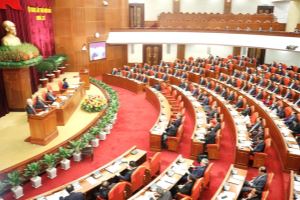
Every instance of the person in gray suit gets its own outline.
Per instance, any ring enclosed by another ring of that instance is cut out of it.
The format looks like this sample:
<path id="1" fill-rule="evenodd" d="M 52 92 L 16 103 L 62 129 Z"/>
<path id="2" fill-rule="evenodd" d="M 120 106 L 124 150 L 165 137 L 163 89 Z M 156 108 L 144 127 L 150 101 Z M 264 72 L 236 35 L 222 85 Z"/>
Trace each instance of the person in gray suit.
<path id="1" fill-rule="evenodd" d="M 258 176 L 253 179 L 250 181 L 245 181 L 245 182 L 241 191 L 241 194 L 249 193 L 250 192 L 251 194 L 251 191 L 255 191 L 255 194 L 259 195 L 260 194 L 261 194 L 267 181 L 267 170 L 265 166 L 261 166 L 258 170 Z"/>

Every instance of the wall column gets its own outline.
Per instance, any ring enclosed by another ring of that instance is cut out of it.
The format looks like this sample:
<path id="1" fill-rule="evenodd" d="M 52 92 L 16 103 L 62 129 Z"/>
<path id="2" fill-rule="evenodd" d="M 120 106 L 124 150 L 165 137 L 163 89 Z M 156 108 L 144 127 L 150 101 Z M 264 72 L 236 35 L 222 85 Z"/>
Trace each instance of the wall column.
<path id="1" fill-rule="evenodd" d="M 294 30 L 297 26 L 298 23 L 300 23 L 300 1 L 299 1 L 293 0 L 295 1 L 291 1 L 289 5 L 288 17 L 287 18 L 286 31 L 289 32 L 294 32 Z"/>
<path id="2" fill-rule="evenodd" d="M 228 14 L 231 13 L 232 0 L 224 0 L 224 14 Z"/>
<path id="3" fill-rule="evenodd" d="M 173 0 L 173 13 L 179 13 L 180 11 L 180 0 Z"/>

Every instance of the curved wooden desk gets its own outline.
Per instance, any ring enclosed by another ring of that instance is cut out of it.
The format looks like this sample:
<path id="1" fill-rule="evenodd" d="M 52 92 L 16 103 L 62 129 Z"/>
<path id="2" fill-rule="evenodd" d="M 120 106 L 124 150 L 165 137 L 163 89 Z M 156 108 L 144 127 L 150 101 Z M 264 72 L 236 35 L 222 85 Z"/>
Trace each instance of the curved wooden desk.
<path id="1" fill-rule="evenodd" d="M 65 187 L 70 184 L 74 185 L 75 191 L 78 192 L 87 193 L 91 190 L 99 185 L 103 182 L 112 178 L 118 173 L 122 172 L 128 165 L 122 161 L 130 162 L 128 161 L 135 161 L 139 165 L 146 161 L 146 151 L 138 149 L 134 146 L 118 157 L 113 160 L 109 163 L 82 177 L 69 183 L 63 185 L 59 187 L 30 199 L 43 199 L 43 197 L 47 197 L 52 196 L 51 197 L 56 199 L 61 195 L 66 194 Z M 135 154 L 132 153 L 136 150 Z"/>
<path id="2" fill-rule="evenodd" d="M 62 95 L 68 98 L 67 100 L 59 102 L 61 106 L 56 109 L 56 113 L 57 123 L 58 126 L 64 126 L 70 118 L 78 106 L 79 106 L 80 102 L 84 96 L 85 94 L 85 88 L 83 84 L 82 84 L 77 87 L 79 88 L 70 89 L 66 90 Z M 57 97 L 60 98 L 62 97 Z"/>
<path id="3" fill-rule="evenodd" d="M 125 77 L 112 75 L 110 74 L 104 74 L 103 77 L 103 82 L 108 83 L 106 84 L 112 85 L 126 89 L 135 93 L 140 93 L 143 91 L 144 87 L 145 84 L 140 82 L 133 79 L 129 79 Z"/>
<path id="4" fill-rule="evenodd" d="M 284 170 L 293 170 L 297 171 L 300 167 L 300 153 L 291 150 L 289 146 L 297 144 L 296 140 L 290 132 L 285 126 L 282 120 L 277 120 L 275 116 L 271 116 L 270 111 L 263 103 L 258 101 L 247 93 L 231 86 L 225 83 L 215 79 L 211 79 L 219 83 L 224 87 L 236 92 L 240 95 L 247 99 L 247 101 L 250 106 L 253 105 L 260 116 L 266 120 L 267 127 L 271 130 L 270 132 L 271 136 L 276 148 L 282 166 Z"/>
<path id="5" fill-rule="evenodd" d="M 162 187 L 164 189 L 169 190 L 176 185 L 176 184 L 183 176 L 188 169 L 193 164 L 193 160 L 188 159 L 184 159 L 184 162 L 180 163 L 179 164 L 179 160 L 183 160 L 182 159 L 180 154 L 170 165 L 169 167 L 164 170 L 164 172 L 163 172 L 150 183 L 130 198 L 129 199 L 129 200 L 140 199 L 146 198 L 152 195 L 154 193 L 151 191 L 151 187 L 156 186 Z M 167 174 L 169 172 L 171 171 L 172 177 Z"/>
<path id="6" fill-rule="evenodd" d="M 171 116 L 171 107 L 167 99 L 158 91 L 153 88 L 147 87 L 145 89 L 146 94 L 146 98 L 155 108 L 159 109 L 159 115 L 155 123 L 151 129 L 150 132 L 150 147 L 151 151 L 161 151 L 161 138 L 163 133 L 166 129 L 169 123 Z"/>
<path id="7" fill-rule="evenodd" d="M 300 176 L 296 174 L 295 173 L 293 170 L 291 170 L 290 175 L 290 186 L 289 186 L 290 188 L 289 197 L 288 199 L 290 200 L 299 199 L 300 195 Z"/>
<path id="8" fill-rule="evenodd" d="M 245 180 L 247 175 L 247 170 L 237 168 L 232 165 L 231 165 L 222 183 L 211 199 L 212 200 L 224 199 L 222 197 L 227 200 L 226 196 L 230 199 L 236 200 L 238 197 L 240 193 Z M 229 185 L 229 190 L 224 190 L 224 186 L 228 187 Z M 234 198 L 229 198 L 230 195 L 230 197 L 232 196 Z"/>

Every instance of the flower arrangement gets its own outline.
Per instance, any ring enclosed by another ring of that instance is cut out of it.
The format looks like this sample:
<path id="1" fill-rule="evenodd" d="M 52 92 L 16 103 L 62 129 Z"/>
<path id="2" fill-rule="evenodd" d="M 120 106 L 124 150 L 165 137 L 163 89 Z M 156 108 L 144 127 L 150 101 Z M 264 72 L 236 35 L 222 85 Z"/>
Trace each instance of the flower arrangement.
<path id="1" fill-rule="evenodd" d="M 81 108 L 86 111 L 89 112 L 99 112 L 105 108 L 107 104 L 107 102 L 105 98 L 98 95 L 89 95 L 88 97 L 84 99 L 81 105 Z"/>

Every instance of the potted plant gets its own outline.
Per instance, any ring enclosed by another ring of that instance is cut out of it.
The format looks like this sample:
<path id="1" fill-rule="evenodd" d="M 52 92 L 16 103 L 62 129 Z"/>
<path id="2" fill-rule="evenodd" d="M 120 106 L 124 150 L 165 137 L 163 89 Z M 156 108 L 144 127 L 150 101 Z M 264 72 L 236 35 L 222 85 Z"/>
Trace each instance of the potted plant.
<path id="1" fill-rule="evenodd" d="M 55 178 L 57 175 L 56 163 L 58 156 L 57 154 L 45 154 L 42 161 L 46 166 L 47 167 L 46 172 L 47 172 L 47 176 L 51 179 Z"/>
<path id="2" fill-rule="evenodd" d="M 46 87 L 46 86 L 48 82 L 48 78 L 45 77 L 47 70 L 48 72 L 50 68 L 51 70 L 52 66 L 51 63 L 43 61 L 41 61 L 37 66 L 36 64 L 36 68 L 40 75 L 40 79 L 39 80 L 42 86 L 42 87 Z"/>
<path id="3" fill-rule="evenodd" d="M 18 171 L 13 171 L 7 174 L 7 183 L 12 186 L 11 190 L 13 193 L 14 198 L 18 199 L 19 198 L 23 196 L 24 195 L 23 191 L 23 187 L 19 185 L 21 185 L 21 181 L 20 172 Z M 5 187 L 5 183 L 3 183 L 3 187 Z"/>
<path id="4" fill-rule="evenodd" d="M 24 175 L 27 177 L 31 177 L 30 180 L 32 182 L 32 186 L 35 188 L 37 188 L 41 186 L 42 185 L 41 178 L 42 177 L 38 176 L 40 172 L 41 168 L 40 162 L 34 162 L 32 163 L 31 163 L 26 166 Z"/>
<path id="5" fill-rule="evenodd" d="M 70 64 L 65 64 L 57 68 L 60 70 L 61 70 L 61 74 L 64 74 L 66 69 L 69 65 Z"/>
<path id="6" fill-rule="evenodd" d="M 98 126 L 96 126 L 90 129 L 91 134 L 96 135 L 94 136 L 98 135 L 100 141 L 101 140 L 105 140 L 106 138 L 106 133 L 105 133 L 102 131 L 100 130 L 104 129 Z"/>
<path id="7" fill-rule="evenodd" d="M 58 151 L 58 153 L 59 157 L 63 160 L 60 161 L 61 167 L 62 169 L 67 170 L 70 168 L 70 160 L 67 158 L 71 157 L 71 150 L 63 147 L 60 147 Z"/>
<path id="8" fill-rule="evenodd" d="M 43 62 L 47 63 L 48 67 L 47 73 L 46 76 L 49 80 L 49 82 L 52 82 L 55 76 L 56 75 L 52 73 L 55 68 L 55 66 L 53 62 L 48 60 L 44 60 Z"/>
<path id="9" fill-rule="evenodd" d="M 78 140 L 70 141 L 71 148 L 73 151 L 73 159 L 76 163 L 77 162 L 81 161 L 81 150 L 85 147 L 87 143 L 84 141 L 80 139 Z"/>

